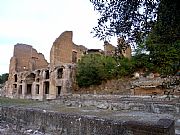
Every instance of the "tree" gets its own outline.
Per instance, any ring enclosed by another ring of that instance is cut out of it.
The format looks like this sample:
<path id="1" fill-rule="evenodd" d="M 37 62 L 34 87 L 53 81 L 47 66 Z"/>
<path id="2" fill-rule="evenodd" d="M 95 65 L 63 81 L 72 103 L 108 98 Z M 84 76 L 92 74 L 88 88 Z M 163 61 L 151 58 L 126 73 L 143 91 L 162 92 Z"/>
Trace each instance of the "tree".
<path id="1" fill-rule="evenodd" d="M 168 44 L 172 44 L 178 40 L 180 40 L 180 8 L 180 4 L 178 0 L 170 0 L 172 1 L 166 0 L 161 0 L 161 1 L 158 8 L 158 13 L 157 20 L 151 32 L 150 37 L 152 41 L 152 43 Z"/>
<path id="2" fill-rule="evenodd" d="M 8 79 L 8 75 L 10 74 L 6 73 L 3 73 L 5 74 L 0 75 L 0 84 L 1 84 L 5 83 Z"/>
<path id="3" fill-rule="evenodd" d="M 98 85 L 102 83 L 102 81 L 106 81 L 107 80 L 120 78 L 126 76 L 130 76 L 134 71 L 134 65 L 133 61 L 129 60 L 130 59 L 124 58 L 118 59 L 118 62 L 114 57 L 101 55 L 97 54 L 89 54 L 91 55 L 86 55 L 78 62 L 77 73 L 76 79 L 77 81 L 78 86 L 83 87 L 88 87 L 91 85 Z"/>
<path id="4" fill-rule="evenodd" d="M 153 63 L 152 63 L 150 58 L 149 55 L 145 54 L 146 53 L 142 53 L 140 54 L 136 54 L 132 59 L 132 60 L 134 63 L 134 68 L 136 69 L 133 69 L 138 71 L 140 69 L 144 71 L 153 71 L 154 70 L 153 67 L 154 67 Z"/>
<path id="5" fill-rule="evenodd" d="M 119 65 L 115 68 L 116 70 L 115 69 L 116 73 L 116 76 L 119 78 L 128 76 L 129 77 L 134 73 L 135 69 L 135 64 L 133 60 L 129 60 L 128 58 L 120 58 L 122 59 L 118 59 L 120 60 L 117 62 L 121 64 Z"/>
<path id="6" fill-rule="evenodd" d="M 100 85 L 103 80 L 107 80 L 113 77 L 114 77 L 114 68 L 116 64 L 115 60 L 111 57 L 108 57 L 97 54 L 91 54 L 83 57 L 79 63 L 78 61 L 77 75 L 76 77 L 78 85 L 81 87 L 87 87 L 91 85 Z"/>
<path id="7" fill-rule="evenodd" d="M 157 70 L 161 73 L 166 75 L 170 74 L 174 74 L 178 69 L 180 69 L 180 23 L 180 8 L 179 10 L 180 5 L 178 1 L 179 0 L 170 0 L 172 1 L 165 0 L 161 0 L 158 10 L 158 15 L 157 20 L 152 30 L 147 38 L 145 45 L 146 50 L 149 51 L 149 57 L 151 58 L 151 62 L 154 63 L 156 70 Z"/>
<path id="8" fill-rule="evenodd" d="M 102 40 L 108 40 L 106 39 L 112 36 L 118 36 L 123 37 L 132 42 L 130 43 L 137 42 L 135 43 L 141 42 L 151 29 L 157 17 L 157 13 L 158 5 L 160 0 L 90 0 L 90 2 L 94 4 L 94 9 L 98 11 L 99 12 L 101 17 L 98 20 L 98 26 L 93 28 L 93 31 L 96 37 L 100 38 Z"/>
<path id="9" fill-rule="evenodd" d="M 103 40 L 112 36 L 118 36 L 123 37 L 133 44 L 134 42 L 137 46 L 137 53 L 140 57 L 143 51 L 150 53 L 145 57 L 147 57 L 149 64 L 143 64 L 149 66 L 154 70 L 159 72 L 163 74 L 173 74 L 176 70 L 180 69 L 180 54 L 179 56 L 180 46 L 179 42 L 180 40 L 180 5 L 178 0 L 117 0 L 90 0 L 93 4 L 95 9 L 100 13 L 100 17 L 98 20 L 98 26 L 93 28 L 93 33 L 94 31 L 95 36 Z M 151 66 L 155 66 L 152 68 Z"/>

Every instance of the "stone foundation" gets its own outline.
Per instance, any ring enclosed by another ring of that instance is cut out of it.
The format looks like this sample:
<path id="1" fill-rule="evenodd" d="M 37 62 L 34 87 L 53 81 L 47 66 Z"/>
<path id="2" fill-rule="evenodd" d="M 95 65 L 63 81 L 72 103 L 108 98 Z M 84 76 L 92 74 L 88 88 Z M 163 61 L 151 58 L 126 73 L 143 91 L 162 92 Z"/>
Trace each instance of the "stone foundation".
<path id="1" fill-rule="evenodd" d="M 89 115 L 85 115 L 74 113 L 68 114 L 70 113 L 65 113 L 43 110 L 32 109 L 12 107 L 7 107 L 1 106 L 0 111 L 1 120 L 11 123 L 15 125 L 16 125 L 16 130 L 21 130 L 22 127 L 29 129 L 41 131 L 43 133 L 49 133 L 53 135 L 109 135 L 175 135 L 174 126 L 174 121 L 169 119 L 164 119 L 158 118 L 154 119 L 152 115 L 153 120 L 146 121 L 146 120 L 142 121 L 134 120 L 130 118 L 126 120 L 122 119 L 116 119 L 104 117 Z"/>

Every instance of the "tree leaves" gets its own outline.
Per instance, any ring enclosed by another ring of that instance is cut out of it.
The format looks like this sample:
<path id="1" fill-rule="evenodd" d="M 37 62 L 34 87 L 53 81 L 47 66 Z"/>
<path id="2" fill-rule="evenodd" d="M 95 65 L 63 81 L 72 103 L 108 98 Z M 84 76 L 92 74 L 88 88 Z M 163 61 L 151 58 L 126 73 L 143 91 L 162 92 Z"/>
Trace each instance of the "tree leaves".
<path id="1" fill-rule="evenodd" d="M 6 73 L 3 73 L 5 74 L 0 75 L 0 84 L 1 84 L 5 83 L 8 79 L 8 75 L 10 74 Z"/>
<path id="2" fill-rule="evenodd" d="M 141 40 L 135 38 L 139 37 L 135 35 L 138 33 L 147 33 L 140 35 L 144 37 L 150 31 L 152 26 L 151 26 L 149 22 L 155 21 L 156 17 L 154 14 L 156 14 L 156 10 L 159 2 L 159 0 L 90 0 L 90 2 L 94 5 L 94 9 L 99 12 L 100 16 L 101 16 L 98 20 L 98 26 L 93 28 L 93 33 L 96 35 L 94 36 L 100 38 L 100 40 L 106 40 L 112 36 L 117 36 L 124 37 L 132 42 L 136 42 Z M 144 9 L 144 10 L 141 9 L 145 8 Z"/>

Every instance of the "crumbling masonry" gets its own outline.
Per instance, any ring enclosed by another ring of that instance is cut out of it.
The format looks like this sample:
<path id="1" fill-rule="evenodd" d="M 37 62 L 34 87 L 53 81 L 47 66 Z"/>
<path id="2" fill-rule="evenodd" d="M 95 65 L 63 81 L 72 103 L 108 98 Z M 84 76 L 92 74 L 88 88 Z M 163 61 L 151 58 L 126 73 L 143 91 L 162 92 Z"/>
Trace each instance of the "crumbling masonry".
<path id="1" fill-rule="evenodd" d="M 75 63 L 79 60 L 86 50 L 85 46 L 79 45 L 75 45 L 72 40 L 73 35 L 71 31 L 66 31 L 59 36 L 55 41 L 52 46 L 50 53 L 50 64 L 46 61 L 43 54 L 37 52 L 32 46 L 23 44 L 16 44 L 14 47 L 14 52 L 13 56 L 10 61 L 9 72 L 9 77 L 4 88 L 6 96 L 12 98 L 21 98 L 42 100 L 47 99 L 54 99 L 61 95 L 65 95 L 71 93 L 72 87 L 72 81 L 74 73 Z"/>
<path id="2" fill-rule="evenodd" d="M 75 65 L 81 58 L 84 54 L 88 53 L 88 49 L 82 45 L 77 45 L 73 43 L 72 39 L 73 35 L 72 31 L 65 31 L 55 40 L 50 51 L 50 64 L 46 61 L 43 54 L 37 52 L 32 46 L 23 44 L 16 44 L 14 47 L 14 52 L 13 56 L 10 61 L 9 72 L 9 77 L 4 88 L 6 97 L 14 98 L 31 99 L 43 100 L 46 99 L 54 99 L 62 95 L 67 95 L 71 93 L 74 85 L 73 86 L 75 75 Z M 104 48 L 105 49 L 103 53 L 106 55 L 115 49 L 115 47 L 109 48 L 108 45 L 105 45 Z M 127 55 L 131 55 L 131 53 Z"/>

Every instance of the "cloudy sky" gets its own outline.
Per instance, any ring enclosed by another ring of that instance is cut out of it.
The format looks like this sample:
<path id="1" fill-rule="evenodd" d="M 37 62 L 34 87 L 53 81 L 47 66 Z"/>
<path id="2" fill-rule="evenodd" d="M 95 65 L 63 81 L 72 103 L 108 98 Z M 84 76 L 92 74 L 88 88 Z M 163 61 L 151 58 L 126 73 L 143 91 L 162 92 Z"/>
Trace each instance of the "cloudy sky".
<path id="1" fill-rule="evenodd" d="M 96 38 L 93 38 L 93 35 L 89 33 L 91 32 L 93 27 L 96 26 L 98 17 L 97 13 L 93 9 L 93 5 L 87 0 L 0 0 L 0 61 L 0 74 L 8 72 L 9 61 L 11 56 L 13 55 L 13 46 L 17 43 L 22 43 L 32 45 L 39 52 L 43 53 L 49 62 L 49 52 L 54 40 L 63 32 L 67 30 L 73 31 L 73 43 L 78 44 L 84 45 L 88 48 L 98 48 L 103 49 L 103 42 Z"/>

